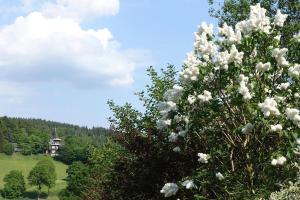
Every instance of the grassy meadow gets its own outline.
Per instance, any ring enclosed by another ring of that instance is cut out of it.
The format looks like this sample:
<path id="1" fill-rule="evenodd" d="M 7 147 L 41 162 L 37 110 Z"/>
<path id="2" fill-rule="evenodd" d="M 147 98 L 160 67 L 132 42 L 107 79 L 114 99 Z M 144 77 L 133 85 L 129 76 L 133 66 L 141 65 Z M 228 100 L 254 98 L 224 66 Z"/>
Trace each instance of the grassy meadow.
<path id="1" fill-rule="evenodd" d="M 17 170 L 22 171 L 23 174 L 27 182 L 27 178 L 28 175 L 30 171 L 35 165 L 38 161 L 45 157 L 45 155 L 40 155 L 24 156 L 20 154 L 15 154 L 11 156 L 3 155 L 5 154 L 0 154 L 0 190 L 3 189 L 3 184 L 4 186 L 3 180 L 4 176 L 9 173 L 9 171 L 13 170 Z M 43 188 L 44 195 L 40 196 L 44 199 L 51 200 L 58 200 L 58 195 L 60 191 L 66 187 L 66 181 L 65 183 L 67 165 L 64 164 L 53 160 L 54 163 L 56 168 L 57 178 L 55 187 L 51 189 L 48 197 L 46 196 L 47 190 L 46 188 Z M 37 188 L 33 187 L 32 187 L 27 183 L 26 185 L 27 190 L 26 193 L 26 198 L 31 199 L 36 199 L 35 189 Z M 0 200 L 4 199 L 0 195 Z"/>

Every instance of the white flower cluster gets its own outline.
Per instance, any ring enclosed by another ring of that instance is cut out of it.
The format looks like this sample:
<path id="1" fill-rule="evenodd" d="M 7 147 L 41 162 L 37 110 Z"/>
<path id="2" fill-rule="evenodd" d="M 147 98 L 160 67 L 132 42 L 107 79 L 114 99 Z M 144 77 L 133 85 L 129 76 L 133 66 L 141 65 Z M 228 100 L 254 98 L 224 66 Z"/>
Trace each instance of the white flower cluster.
<path id="1" fill-rule="evenodd" d="M 156 124 L 158 129 L 160 130 L 166 128 L 171 125 L 172 121 L 169 119 L 164 119 L 162 118 L 158 120 Z"/>
<path id="2" fill-rule="evenodd" d="M 210 160 L 210 155 L 202 153 L 198 153 L 198 158 L 199 156 L 198 162 L 203 163 L 208 163 L 209 158 Z"/>
<path id="3" fill-rule="evenodd" d="M 162 102 L 158 103 L 157 107 L 159 110 L 161 115 L 163 116 L 167 115 L 170 111 L 175 111 L 177 108 L 176 102 L 175 104 L 173 101 L 168 101 L 166 102 Z"/>
<path id="4" fill-rule="evenodd" d="M 267 117 L 271 115 L 275 115 L 276 116 L 280 115 L 280 112 L 277 107 L 277 103 L 274 99 L 274 98 L 267 97 L 263 103 L 259 103 L 258 105 L 259 107 L 262 111 L 265 117 Z"/>
<path id="5" fill-rule="evenodd" d="M 271 68 L 271 64 L 269 62 L 265 63 L 259 62 L 256 66 L 257 73 L 258 72 L 265 72 L 270 70 Z"/>
<path id="6" fill-rule="evenodd" d="M 283 129 L 281 124 L 275 124 L 277 125 L 273 125 L 269 126 L 271 127 L 271 132 L 278 132 L 282 130 Z"/>
<path id="7" fill-rule="evenodd" d="M 171 101 L 175 102 L 179 100 L 180 99 L 183 92 L 183 87 L 176 85 L 175 86 L 174 84 L 173 89 L 171 89 L 167 90 L 164 94 L 164 99 L 167 101 Z"/>
<path id="8" fill-rule="evenodd" d="M 232 45 L 230 50 L 230 54 L 227 50 L 222 52 L 218 52 L 216 56 L 216 63 L 220 65 L 222 69 L 228 70 L 228 66 L 229 64 L 234 62 L 240 64 L 242 63 L 242 61 L 244 53 L 238 51 L 235 45 Z"/>
<path id="9" fill-rule="evenodd" d="M 286 48 L 278 49 L 280 48 L 275 48 L 274 50 L 273 48 L 272 54 L 272 58 L 273 56 L 276 60 L 279 67 L 280 66 L 285 67 L 289 65 L 289 62 L 285 59 L 284 55 L 287 53 L 288 49 Z"/>
<path id="10" fill-rule="evenodd" d="M 272 165 L 274 166 L 279 165 L 284 165 L 287 160 L 284 156 L 282 156 L 276 159 L 272 159 L 271 164 Z"/>
<path id="11" fill-rule="evenodd" d="M 177 107 L 176 101 L 177 102 L 181 97 L 183 92 L 183 88 L 181 86 L 175 85 L 174 85 L 172 89 L 167 90 L 164 95 L 165 102 L 162 102 L 158 103 L 157 107 L 160 113 L 161 117 L 158 121 L 157 124 L 157 128 L 159 129 L 163 129 L 171 125 L 172 121 L 169 119 L 168 118 L 169 112 L 174 111 L 176 111 Z"/>
<path id="12" fill-rule="evenodd" d="M 240 43 L 242 37 L 241 34 L 240 30 L 238 30 L 234 31 L 232 27 L 227 25 L 225 22 L 222 27 L 219 27 L 219 34 L 222 38 L 223 36 L 222 40 L 229 43 Z"/>
<path id="13" fill-rule="evenodd" d="M 288 71 L 288 72 L 290 76 L 295 78 L 299 77 L 300 73 L 300 64 L 295 64 L 294 66 L 289 68 Z"/>
<path id="14" fill-rule="evenodd" d="M 179 188 L 177 184 L 173 183 L 166 183 L 160 191 L 160 193 L 164 194 L 164 197 L 169 197 L 175 195 L 176 195 L 177 192 Z"/>
<path id="15" fill-rule="evenodd" d="M 179 153 L 177 152 L 181 152 L 181 148 L 177 146 L 174 148 L 173 147 L 173 151 Z"/>
<path id="16" fill-rule="evenodd" d="M 250 16 L 248 20 L 245 20 L 240 22 L 236 24 L 236 30 L 239 30 L 243 33 L 247 35 L 254 31 L 262 31 L 266 33 L 269 33 L 270 28 L 271 29 L 270 25 L 270 21 L 269 17 L 266 16 L 266 9 L 262 8 L 259 3 L 254 6 L 250 6 Z"/>
<path id="17" fill-rule="evenodd" d="M 190 103 L 191 105 L 195 103 L 197 99 L 196 96 L 192 95 L 189 95 L 188 98 L 189 105 Z"/>
<path id="18" fill-rule="evenodd" d="M 284 83 L 282 83 L 277 86 L 277 89 L 282 90 L 286 90 L 290 85 L 290 83 L 288 82 Z"/>
<path id="19" fill-rule="evenodd" d="M 168 137 L 169 142 L 176 142 L 178 138 L 178 134 L 177 134 L 173 132 L 171 132 Z"/>
<path id="20" fill-rule="evenodd" d="M 242 133 L 246 134 L 250 133 L 253 129 L 254 128 L 253 124 L 249 123 L 247 123 L 243 129 L 242 127 Z"/>
<path id="21" fill-rule="evenodd" d="M 213 34 L 213 26 L 212 24 L 208 25 L 204 22 L 203 22 L 196 33 L 195 34 L 195 40 L 194 47 L 197 52 L 201 53 L 203 57 L 206 61 L 209 60 L 209 56 L 211 56 L 217 51 L 217 47 L 214 43 L 213 41 L 208 40 L 208 36 L 212 36 Z"/>
<path id="22" fill-rule="evenodd" d="M 186 180 L 182 183 L 182 187 L 183 186 L 187 189 L 191 189 L 196 187 L 193 181 L 191 180 Z"/>
<path id="23" fill-rule="evenodd" d="M 201 103 L 202 102 L 207 102 L 211 100 L 212 98 L 211 92 L 210 92 L 206 90 L 205 90 L 202 92 L 204 93 L 197 96 Z"/>
<path id="24" fill-rule="evenodd" d="M 295 125 L 299 127 L 300 127 L 300 119 L 299 110 L 297 109 L 291 108 L 287 108 L 286 111 L 287 119 L 292 120 Z"/>
<path id="25" fill-rule="evenodd" d="M 195 52 L 191 52 L 187 54 L 187 60 L 183 63 L 187 66 L 186 67 L 181 73 L 180 71 L 180 78 L 183 82 L 194 81 L 198 80 L 199 70 L 199 66 L 202 62 L 198 59 L 194 53 Z"/>
<path id="26" fill-rule="evenodd" d="M 220 181 L 225 179 L 225 177 L 219 172 L 215 174 L 217 175 L 216 176 L 219 181 L 220 179 Z"/>
<path id="27" fill-rule="evenodd" d="M 280 10 L 277 10 L 277 12 L 274 19 L 274 24 L 281 27 L 283 26 L 285 21 L 287 20 L 285 19 L 289 16 L 286 14 L 282 14 Z"/>
<path id="28" fill-rule="evenodd" d="M 249 91 L 248 87 L 246 85 L 248 84 L 249 78 L 245 76 L 242 74 L 240 74 L 239 78 L 239 82 L 240 86 L 238 90 L 238 92 L 242 95 L 244 100 L 250 100 L 252 97 L 251 93 Z"/>
<path id="29" fill-rule="evenodd" d="M 294 37 L 299 43 L 300 41 L 300 30 L 298 33 L 294 35 Z"/>

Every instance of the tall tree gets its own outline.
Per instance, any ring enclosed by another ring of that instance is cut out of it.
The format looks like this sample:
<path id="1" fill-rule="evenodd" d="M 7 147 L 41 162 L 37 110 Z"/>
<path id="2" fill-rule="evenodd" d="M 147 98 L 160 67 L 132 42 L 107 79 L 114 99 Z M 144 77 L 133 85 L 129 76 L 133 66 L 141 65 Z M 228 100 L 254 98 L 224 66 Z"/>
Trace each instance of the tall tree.
<path id="1" fill-rule="evenodd" d="M 55 184 L 56 177 L 55 168 L 51 160 L 47 159 L 45 159 L 40 161 L 39 161 L 36 165 L 30 172 L 28 178 L 30 185 L 37 186 L 37 195 L 38 199 L 39 199 L 42 187 L 42 186 L 46 186 L 48 188 L 48 192 L 49 194 L 49 189 L 53 187 Z"/>

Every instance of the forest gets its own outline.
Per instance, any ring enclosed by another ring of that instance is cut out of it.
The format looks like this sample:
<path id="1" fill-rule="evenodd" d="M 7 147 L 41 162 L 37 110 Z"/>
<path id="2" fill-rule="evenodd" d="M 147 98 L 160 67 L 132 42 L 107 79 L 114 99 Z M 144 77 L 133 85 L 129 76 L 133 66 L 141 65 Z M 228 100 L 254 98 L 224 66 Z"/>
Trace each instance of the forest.
<path id="1" fill-rule="evenodd" d="M 66 142 L 72 137 L 74 141 L 77 137 L 81 142 L 92 144 L 91 145 L 99 146 L 103 143 L 105 139 L 110 133 L 107 129 L 99 127 L 95 127 L 91 128 L 83 127 L 62 123 L 49 121 L 38 119 L 28 119 L 18 118 L 0 117 L 0 152 L 3 152 L 7 154 L 12 154 L 15 148 L 14 143 L 18 147 L 20 152 L 25 155 L 37 154 L 44 153 L 48 150 L 49 146 L 50 139 L 53 135 L 55 131 L 61 139 Z"/>

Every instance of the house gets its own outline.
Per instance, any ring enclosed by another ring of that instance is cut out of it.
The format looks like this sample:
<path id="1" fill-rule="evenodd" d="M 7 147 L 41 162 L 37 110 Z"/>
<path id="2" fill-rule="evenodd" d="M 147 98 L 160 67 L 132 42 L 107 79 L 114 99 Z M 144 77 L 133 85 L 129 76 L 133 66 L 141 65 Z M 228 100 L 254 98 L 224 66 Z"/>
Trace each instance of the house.
<path id="1" fill-rule="evenodd" d="M 51 156 L 55 156 L 57 155 L 57 151 L 61 145 L 61 140 L 58 136 L 56 129 L 55 127 L 55 130 L 53 134 L 52 133 L 52 138 L 50 139 L 50 143 L 48 152 Z"/>

